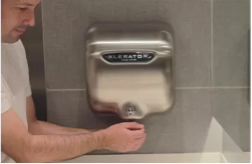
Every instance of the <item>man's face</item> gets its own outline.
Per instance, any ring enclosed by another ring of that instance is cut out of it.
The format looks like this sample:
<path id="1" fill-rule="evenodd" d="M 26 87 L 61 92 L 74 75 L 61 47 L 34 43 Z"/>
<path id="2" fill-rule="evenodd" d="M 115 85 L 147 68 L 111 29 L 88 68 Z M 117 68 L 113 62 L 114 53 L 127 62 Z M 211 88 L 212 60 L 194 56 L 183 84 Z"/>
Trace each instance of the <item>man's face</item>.
<path id="1" fill-rule="evenodd" d="M 27 27 L 35 25 L 34 12 L 35 7 L 40 3 L 40 0 L 1 0 L 1 42 L 4 43 L 14 43 L 19 40 L 20 36 L 26 31 Z"/>

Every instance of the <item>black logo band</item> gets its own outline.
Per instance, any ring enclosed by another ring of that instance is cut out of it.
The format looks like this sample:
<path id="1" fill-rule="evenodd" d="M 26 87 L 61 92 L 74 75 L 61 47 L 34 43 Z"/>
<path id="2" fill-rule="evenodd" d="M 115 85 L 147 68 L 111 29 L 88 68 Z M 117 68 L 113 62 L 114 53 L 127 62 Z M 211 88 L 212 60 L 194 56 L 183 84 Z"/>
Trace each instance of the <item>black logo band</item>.
<path id="1" fill-rule="evenodd" d="M 154 59 L 155 56 L 154 53 L 148 52 L 144 53 L 146 52 L 116 52 L 114 53 L 103 53 L 102 56 L 105 60 L 112 63 L 133 62 L 148 62 Z"/>

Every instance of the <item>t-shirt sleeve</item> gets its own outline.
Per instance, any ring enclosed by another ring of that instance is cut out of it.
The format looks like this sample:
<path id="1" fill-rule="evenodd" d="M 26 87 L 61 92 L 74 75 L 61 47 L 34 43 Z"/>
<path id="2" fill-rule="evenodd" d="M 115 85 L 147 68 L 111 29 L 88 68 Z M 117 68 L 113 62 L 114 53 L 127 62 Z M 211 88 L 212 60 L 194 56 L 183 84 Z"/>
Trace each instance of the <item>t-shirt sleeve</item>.
<path id="1" fill-rule="evenodd" d="M 1 114 L 2 114 L 9 110 L 10 108 L 11 110 L 11 96 L 6 85 L 5 81 L 4 81 L 2 76 L 1 83 Z"/>
<path id="2" fill-rule="evenodd" d="M 32 96 L 30 95 L 32 94 L 31 89 L 29 77 L 29 70 L 27 60 L 25 49 L 22 42 L 21 41 L 20 39 L 19 43 L 20 41 L 20 48 L 22 52 L 23 56 L 22 55 L 23 62 L 22 60 L 23 65 L 22 63 L 23 75 L 24 73 L 23 78 L 24 76 L 25 91 L 26 97 Z"/>

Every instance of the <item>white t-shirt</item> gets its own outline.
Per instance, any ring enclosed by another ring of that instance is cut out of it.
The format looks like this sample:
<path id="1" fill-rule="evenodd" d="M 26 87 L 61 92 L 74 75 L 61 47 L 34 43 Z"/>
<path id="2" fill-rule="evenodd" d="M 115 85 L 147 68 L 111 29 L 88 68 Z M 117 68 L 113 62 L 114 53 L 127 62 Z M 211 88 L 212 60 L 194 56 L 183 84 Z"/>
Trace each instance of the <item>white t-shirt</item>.
<path id="1" fill-rule="evenodd" d="M 1 65 L 2 63 L 1 70 L 1 102 L 2 100 L 1 107 L 1 115 L 10 109 L 13 109 L 21 119 L 27 128 L 26 108 L 27 106 L 26 102 L 26 98 L 31 95 L 31 92 L 29 80 L 28 66 L 26 56 L 25 49 L 20 39 L 18 42 L 11 44 L 1 43 Z M 1 151 L 2 162 L 15 162 Z"/>

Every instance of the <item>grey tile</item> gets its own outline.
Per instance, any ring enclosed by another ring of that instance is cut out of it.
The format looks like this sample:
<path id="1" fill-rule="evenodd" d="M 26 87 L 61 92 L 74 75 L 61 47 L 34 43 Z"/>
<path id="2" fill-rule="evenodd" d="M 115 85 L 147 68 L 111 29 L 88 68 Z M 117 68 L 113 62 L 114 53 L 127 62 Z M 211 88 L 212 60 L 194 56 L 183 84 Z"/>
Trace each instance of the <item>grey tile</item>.
<path id="1" fill-rule="evenodd" d="M 90 1 L 86 0 L 60 0 L 48 1 L 44 0 L 46 1 L 42 1 L 43 25 L 44 42 L 45 56 L 45 61 L 47 88 L 54 89 L 58 89 L 69 88 L 73 89 L 80 88 L 85 88 L 85 84 L 84 80 L 85 76 L 84 71 L 85 73 L 85 48 L 84 44 L 85 38 L 85 32 L 89 24 L 89 17 Z"/>
<path id="2" fill-rule="evenodd" d="M 56 0 L 52 1 L 42 0 L 42 16 L 44 37 L 44 41 L 45 47 L 60 48 L 73 48 L 83 46 L 83 43 L 86 26 L 88 26 L 89 17 L 90 9 L 90 0 Z"/>
<path id="3" fill-rule="evenodd" d="M 147 141 L 140 150 L 133 153 L 172 153 L 195 152 L 202 152 L 204 148 L 205 142 L 212 117 L 211 112 L 211 104 L 210 98 L 211 95 L 209 90 L 176 90 L 176 105 L 171 111 L 164 113 L 150 116 L 143 120 L 138 121 L 145 125 L 147 133 Z M 47 99 L 48 97 L 48 119 L 49 121 L 60 125 L 83 128 L 105 128 L 115 123 L 121 122 L 120 120 L 110 117 L 95 116 L 87 106 L 85 92 L 48 92 Z M 113 152 L 105 151 L 98 151 L 91 154 L 110 154 Z M 216 150 L 208 150 L 212 152 Z"/>
<path id="4" fill-rule="evenodd" d="M 146 144 L 142 148 L 139 152 L 148 153 L 175 153 L 194 152 L 213 151 L 217 150 L 204 150 L 206 139 L 212 116 L 211 109 L 211 95 L 209 90 L 176 90 L 176 103 L 173 109 L 168 112 L 163 114 L 150 117 L 148 119 L 141 121 L 145 124 L 148 136 Z"/>
<path id="5" fill-rule="evenodd" d="M 239 145 L 242 150 L 246 151 L 250 151 L 250 115 L 249 94 L 248 89 L 214 89 L 213 92 L 213 111 L 214 116 L 216 119 L 231 138 Z"/>
<path id="6" fill-rule="evenodd" d="M 84 91 L 79 91 L 73 92 L 69 91 L 65 92 L 57 92 L 59 91 L 53 92 L 47 91 L 47 113 L 48 121 L 62 126 L 65 126 L 77 128 L 96 129 L 104 128 L 108 127 L 105 124 L 95 116 L 93 112 L 89 109 L 86 98 L 86 92 Z"/>
<path id="7" fill-rule="evenodd" d="M 58 89 L 65 88 L 72 89 L 81 88 L 85 88 L 85 60 L 84 51 L 82 55 L 77 49 L 51 48 L 45 48 L 45 67 L 46 87 L 49 89 Z"/>
<path id="8" fill-rule="evenodd" d="M 213 78 L 214 86 L 249 86 L 249 52 L 250 44 L 249 40 L 250 30 L 250 0 L 215 0 L 214 3 L 213 28 L 214 32 L 213 49 L 213 64 L 214 68 L 213 73 Z"/>
<path id="9" fill-rule="evenodd" d="M 84 36 L 86 28 L 92 23 L 97 22 L 117 21 L 130 22 L 145 22 L 160 21 L 169 23 L 173 28 L 175 32 L 175 44 L 176 48 L 175 55 L 175 83 L 177 87 L 181 87 L 210 86 L 211 82 L 211 54 L 210 15 L 210 0 L 190 0 L 192 1 L 182 0 L 177 1 L 171 0 L 113 0 L 94 0 L 90 1 L 84 0 L 83 1 L 77 0 L 57 0 L 53 1 L 43 1 L 43 13 L 44 33 L 46 68 L 47 88 L 60 89 L 86 87 L 82 80 L 84 77 L 82 65 L 84 65 Z M 57 55 L 53 56 L 52 51 L 56 49 L 63 52 L 61 56 Z M 63 72 L 58 75 L 56 70 L 60 70 Z M 65 68 L 66 63 L 70 67 Z M 72 60 L 75 62 L 70 62 Z"/>

